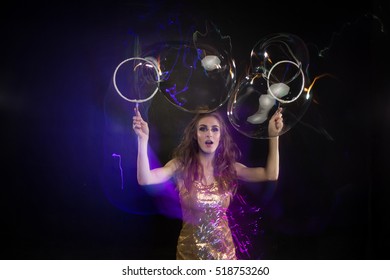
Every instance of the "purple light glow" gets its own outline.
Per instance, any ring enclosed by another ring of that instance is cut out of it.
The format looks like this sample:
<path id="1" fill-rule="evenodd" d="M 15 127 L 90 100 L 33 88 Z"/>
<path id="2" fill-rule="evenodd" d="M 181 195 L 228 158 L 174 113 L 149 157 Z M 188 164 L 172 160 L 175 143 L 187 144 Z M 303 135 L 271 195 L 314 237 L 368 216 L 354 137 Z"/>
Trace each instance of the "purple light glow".
<path id="1" fill-rule="evenodd" d="M 118 154 L 113 153 L 112 155 L 113 157 L 117 157 L 119 158 L 118 162 L 118 166 L 120 170 L 121 182 L 121 188 L 123 191 L 123 170 L 121 160 L 121 156 Z"/>
<path id="2" fill-rule="evenodd" d="M 228 212 L 229 219 L 229 223 L 231 230 L 234 242 L 236 246 L 236 254 L 238 259 L 248 259 L 257 258 L 253 255 L 254 245 L 254 240 L 258 237 L 261 232 L 260 227 L 261 215 L 261 211 L 260 207 L 250 204 L 244 196 L 240 194 L 236 194 L 234 201 L 231 205 Z"/>

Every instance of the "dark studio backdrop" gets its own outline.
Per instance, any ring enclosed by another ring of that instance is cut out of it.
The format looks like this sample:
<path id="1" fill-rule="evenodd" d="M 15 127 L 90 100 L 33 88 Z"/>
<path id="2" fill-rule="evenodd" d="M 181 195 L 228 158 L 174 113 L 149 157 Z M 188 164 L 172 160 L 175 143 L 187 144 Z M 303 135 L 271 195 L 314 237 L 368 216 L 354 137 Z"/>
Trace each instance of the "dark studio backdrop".
<path id="1" fill-rule="evenodd" d="M 112 86 L 112 75 L 117 64 L 133 55 L 137 37 L 141 45 L 153 44 L 164 31 L 164 24 L 173 20 L 184 37 L 193 24 L 202 31 L 205 19 L 213 21 L 223 33 L 230 36 L 238 75 L 243 74 L 249 62 L 250 50 L 262 37 L 275 32 L 289 32 L 302 38 L 310 51 L 310 73 L 312 78 L 330 72 L 334 78 L 323 78 L 316 83 L 313 91 L 315 99 L 297 124 L 280 138 L 280 180 L 276 183 L 246 185 L 241 191 L 251 204 L 261 208 L 260 231 L 252 237 L 251 258 L 272 259 L 388 259 L 390 228 L 389 131 L 390 127 L 389 40 L 389 7 L 386 1 L 353 2 L 342 5 L 335 1 L 311 5 L 293 1 L 287 4 L 270 1 L 254 5 L 247 1 L 228 4 L 223 1 L 180 2 L 166 1 L 118 1 L 66 3 L 15 1 L 1 4 L 1 51 L 0 98 L 1 130 L 1 186 L 0 190 L 1 224 L 1 259 L 174 259 L 177 239 L 181 224 L 176 198 L 169 185 L 142 189 L 135 181 L 136 139 L 131 128 L 132 104 L 115 95 Z M 157 94 L 151 101 L 139 107 L 146 114 L 151 128 L 151 143 L 154 159 L 165 163 L 191 115 L 176 108 L 161 95 Z M 245 164 L 264 164 L 267 140 L 247 138 L 232 129 L 232 133 L 242 149 Z"/>

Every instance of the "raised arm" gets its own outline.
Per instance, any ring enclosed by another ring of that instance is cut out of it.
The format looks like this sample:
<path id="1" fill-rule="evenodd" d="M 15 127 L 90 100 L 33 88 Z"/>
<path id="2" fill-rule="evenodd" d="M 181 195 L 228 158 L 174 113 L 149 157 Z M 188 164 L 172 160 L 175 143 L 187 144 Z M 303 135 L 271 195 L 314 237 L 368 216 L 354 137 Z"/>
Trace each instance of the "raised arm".
<path id="1" fill-rule="evenodd" d="M 270 119 L 269 124 L 268 130 L 270 138 L 269 139 L 269 147 L 268 151 L 267 160 L 265 167 L 248 167 L 240 163 L 236 163 L 236 168 L 237 174 L 239 179 L 249 182 L 274 181 L 278 179 L 279 173 L 279 134 L 283 127 L 283 119 L 281 111 L 281 108 L 279 108 Z"/>
<path id="2" fill-rule="evenodd" d="M 146 185 L 159 184 L 164 182 L 170 179 L 174 174 L 177 168 L 176 162 L 175 160 L 171 160 L 166 164 L 162 167 L 159 167 L 154 169 L 150 169 L 150 165 L 148 155 L 148 150 L 149 130 L 148 123 L 144 121 L 137 107 L 133 110 L 135 110 L 135 114 L 133 117 L 133 128 L 138 138 L 138 144 L 137 167 L 137 180 L 140 185 Z"/>

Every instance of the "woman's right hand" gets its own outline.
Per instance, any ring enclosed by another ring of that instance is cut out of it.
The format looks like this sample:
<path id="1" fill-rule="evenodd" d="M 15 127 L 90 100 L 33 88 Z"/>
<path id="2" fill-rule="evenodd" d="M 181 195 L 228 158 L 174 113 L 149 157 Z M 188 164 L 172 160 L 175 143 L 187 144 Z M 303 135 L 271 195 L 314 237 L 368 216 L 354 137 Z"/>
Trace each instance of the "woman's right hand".
<path id="1" fill-rule="evenodd" d="M 139 111 L 137 105 L 134 109 L 135 114 L 133 117 L 133 129 L 139 139 L 146 140 L 148 140 L 149 134 L 149 132 L 148 123 L 144 121 Z"/>

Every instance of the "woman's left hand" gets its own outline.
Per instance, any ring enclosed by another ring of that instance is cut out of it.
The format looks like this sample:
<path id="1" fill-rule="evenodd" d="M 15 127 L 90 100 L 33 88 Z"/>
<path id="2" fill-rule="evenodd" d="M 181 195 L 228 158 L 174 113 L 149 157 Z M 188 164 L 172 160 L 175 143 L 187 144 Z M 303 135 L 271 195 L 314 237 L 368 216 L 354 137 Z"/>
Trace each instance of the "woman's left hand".
<path id="1" fill-rule="evenodd" d="M 270 119 L 268 129 L 269 137 L 274 137 L 279 136 L 281 131 L 282 131 L 284 123 L 283 124 L 282 108 L 278 108 L 278 109 Z"/>

